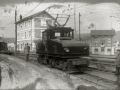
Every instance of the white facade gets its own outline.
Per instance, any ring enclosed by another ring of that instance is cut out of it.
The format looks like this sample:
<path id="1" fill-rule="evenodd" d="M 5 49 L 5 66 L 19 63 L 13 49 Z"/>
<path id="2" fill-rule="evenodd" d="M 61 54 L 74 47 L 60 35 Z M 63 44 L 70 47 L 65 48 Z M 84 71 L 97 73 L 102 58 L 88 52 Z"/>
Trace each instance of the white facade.
<path id="1" fill-rule="evenodd" d="M 17 49 L 21 51 L 24 50 L 24 47 L 27 42 L 30 46 L 31 48 L 32 46 L 32 42 L 31 41 L 32 37 L 30 36 L 33 36 L 34 33 L 32 31 L 32 19 L 28 20 L 27 20 L 18 24 L 17 25 Z"/>
<path id="2" fill-rule="evenodd" d="M 24 50 L 25 44 L 27 44 L 28 43 L 31 49 L 31 51 L 35 51 L 36 47 L 35 42 L 35 40 L 40 39 L 42 39 L 42 31 L 43 31 L 47 28 L 46 19 L 50 19 L 53 20 L 51 18 L 47 18 L 46 16 L 46 18 L 44 17 L 40 14 L 37 15 L 33 17 L 29 18 L 28 18 L 24 20 L 23 18 L 23 20 L 18 22 L 17 25 L 17 50 L 22 51 Z"/>
<path id="3" fill-rule="evenodd" d="M 114 47 L 105 47 L 103 51 L 101 48 L 102 47 L 91 47 L 92 51 L 92 54 L 96 54 L 105 55 L 114 55 L 115 54 L 114 51 Z M 96 49 L 97 49 L 97 50 L 96 51 Z"/>

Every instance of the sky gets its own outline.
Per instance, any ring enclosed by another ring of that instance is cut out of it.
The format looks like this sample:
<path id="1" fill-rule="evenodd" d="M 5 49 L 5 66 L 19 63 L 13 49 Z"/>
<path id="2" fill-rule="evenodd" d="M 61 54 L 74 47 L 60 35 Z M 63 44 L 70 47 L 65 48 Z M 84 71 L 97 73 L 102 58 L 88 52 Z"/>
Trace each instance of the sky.
<path id="1" fill-rule="evenodd" d="M 27 16 L 31 15 L 37 12 L 39 12 L 45 9 L 49 6 L 55 4 L 61 4 L 72 9 L 70 11 L 71 17 L 68 22 L 66 26 L 71 27 L 74 29 L 74 15 L 73 17 L 74 11 L 74 4 L 76 9 L 75 8 L 76 22 L 76 32 L 78 32 L 79 27 L 79 12 L 81 15 L 80 19 L 81 23 L 80 27 L 81 31 L 79 32 L 84 33 L 90 33 L 91 30 L 109 30 L 113 28 L 114 29 L 117 31 L 120 31 L 119 28 L 120 30 L 120 0 L 73 0 L 75 1 L 71 0 L 0 0 L 0 26 L 4 27 L 4 36 L 7 37 L 13 37 L 15 36 L 14 32 L 14 16 L 15 16 L 14 12 L 17 5 L 17 11 L 18 9 L 17 16 L 18 21 L 20 15 Z M 3 28 L 0 28 L 0 36 L 3 35 L 2 32 Z"/>
<path id="2" fill-rule="evenodd" d="M 44 2 L 57 2 L 64 3 L 62 2 L 68 3 L 69 2 L 73 3 L 74 2 L 87 3 L 91 3 L 95 2 L 100 3 L 115 3 L 113 2 L 118 3 L 120 3 L 120 0 L 73 0 L 75 1 L 71 0 L 44 0 Z M 0 0 L 0 5 L 6 5 L 10 4 L 8 5 L 13 4 L 20 4 L 26 2 L 39 2 L 43 0 Z"/>

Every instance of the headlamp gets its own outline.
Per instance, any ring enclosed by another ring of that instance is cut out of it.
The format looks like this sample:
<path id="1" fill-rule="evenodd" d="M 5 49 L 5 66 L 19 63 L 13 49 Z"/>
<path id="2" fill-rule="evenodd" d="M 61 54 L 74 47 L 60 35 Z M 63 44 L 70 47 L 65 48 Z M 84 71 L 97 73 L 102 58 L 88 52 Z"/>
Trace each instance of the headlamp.
<path id="1" fill-rule="evenodd" d="M 68 52 L 69 52 L 69 49 L 68 48 L 64 48 L 65 51 Z"/>

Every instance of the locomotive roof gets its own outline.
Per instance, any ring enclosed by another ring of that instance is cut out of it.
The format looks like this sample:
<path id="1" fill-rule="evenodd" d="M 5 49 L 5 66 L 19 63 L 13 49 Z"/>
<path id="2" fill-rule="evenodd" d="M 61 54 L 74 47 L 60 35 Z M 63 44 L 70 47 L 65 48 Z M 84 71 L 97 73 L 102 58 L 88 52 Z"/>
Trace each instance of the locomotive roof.
<path id="1" fill-rule="evenodd" d="M 59 27 L 55 28 L 47 29 L 44 31 L 43 32 L 55 31 L 66 30 L 70 31 L 74 31 L 75 30 L 71 29 L 71 27 Z"/>

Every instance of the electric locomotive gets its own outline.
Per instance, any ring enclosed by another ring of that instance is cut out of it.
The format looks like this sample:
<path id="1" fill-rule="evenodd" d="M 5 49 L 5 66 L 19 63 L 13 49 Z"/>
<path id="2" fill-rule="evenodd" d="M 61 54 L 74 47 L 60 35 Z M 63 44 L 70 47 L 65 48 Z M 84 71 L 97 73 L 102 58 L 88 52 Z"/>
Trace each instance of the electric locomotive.
<path id="1" fill-rule="evenodd" d="M 50 28 L 45 30 L 45 31 L 42 32 L 42 40 L 37 43 L 36 46 L 37 59 L 39 63 L 45 64 L 51 67 L 57 68 L 61 69 L 65 71 L 78 70 L 76 71 L 80 70 L 79 71 L 83 70 L 89 66 L 89 61 L 87 59 L 81 58 L 84 56 L 89 56 L 89 45 L 86 43 L 81 43 L 80 41 L 74 40 L 74 30 L 68 27 L 53 27 L 55 28 Z"/>

